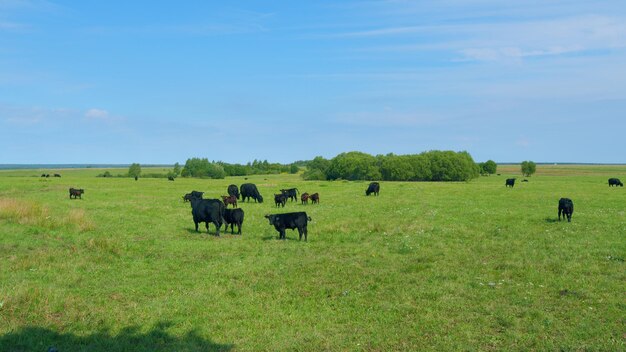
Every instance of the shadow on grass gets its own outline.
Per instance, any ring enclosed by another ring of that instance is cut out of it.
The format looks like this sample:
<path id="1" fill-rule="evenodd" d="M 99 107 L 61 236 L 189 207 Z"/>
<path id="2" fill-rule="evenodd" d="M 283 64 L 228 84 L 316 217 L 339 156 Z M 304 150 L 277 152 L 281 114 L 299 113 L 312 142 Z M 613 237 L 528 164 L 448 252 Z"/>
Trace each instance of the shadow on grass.
<path id="1" fill-rule="evenodd" d="M 545 218 L 546 223 L 558 223 L 559 221 L 558 219 L 554 218 Z"/>
<path id="2" fill-rule="evenodd" d="M 54 331 L 48 328 L 32 326 L 25 327 L 17 331 L 0 336 L 0 350 L 4 352 L 39 352 L 56 351 L 60 352 L 81 351 L 105 351 L 109 352 L 120 351 L 230 351 L 235 347 L 231 344 L 221 344 L 213 342 L 203 337 L 197 331 L 192 330 L 181 336 L 177 336 L 170 334 L 165 330 L 173 324 L 162 322 L 146 332 L 142 332 L 139 326 L 126 327 L 116 334 L 106 331 L 98 332 L 88 335 L 81 336 L 70 333 L 65 333 Z"/>

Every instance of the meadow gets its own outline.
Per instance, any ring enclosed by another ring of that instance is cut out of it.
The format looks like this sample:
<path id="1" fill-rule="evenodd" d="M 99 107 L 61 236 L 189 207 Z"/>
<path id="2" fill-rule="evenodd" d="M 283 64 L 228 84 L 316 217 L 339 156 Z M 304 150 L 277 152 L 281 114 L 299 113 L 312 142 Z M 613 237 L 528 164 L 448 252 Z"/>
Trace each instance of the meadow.
<path id="1" fill-rule="evenodd" d="M 55 170 L 0 170 L 0 351 L 46 351 L 50 345 L 61 351 L 329 351 L 516 350 L 609 351 L 626 350 L 626 267 L 626 189 L 607 186 L 607 177 L 626 179 L 626 165 L 538 165 L 536 174 L 523 183 L 517 164 L 497 168 L 501 176 L 482 177 L 468 182 L 381 182 L 380 196 L 364 196 L 368 182 L 328 181 L 304 181 L 297 175 L 258 175 L 217 180 L 202 179 L 98 178 L 103 169 Z M 238 203 L 245 213 L 242 235 L 214 236 L 215 228 L 195 233 L 189 203 L 182 202 L 182 195 L 192 190 L 205 191 L 205 199 L 225 195 L 228 184 L 256 183 L 266 202 Z M 281 241 L 263 215 L 304 210 L 310 217 L 308 242 L 298 241 L 297 231 L 287 230 L 287 240 Z M 289 187 L 320 195 L 320 205 L 287 202 L 286 208 L 275 209 L 272 194 Z M 575 208 L 571 223 L 557 220 L 557 205 L 560 197 L 572 198 Z M 85 188 L 83 199 L 69 200 L 68 187 Z M 518 177 L 515 188 L 504 188 L 505 177 Z M 42 172 L 62 174 L 61 178 L 40 178 Z"/>

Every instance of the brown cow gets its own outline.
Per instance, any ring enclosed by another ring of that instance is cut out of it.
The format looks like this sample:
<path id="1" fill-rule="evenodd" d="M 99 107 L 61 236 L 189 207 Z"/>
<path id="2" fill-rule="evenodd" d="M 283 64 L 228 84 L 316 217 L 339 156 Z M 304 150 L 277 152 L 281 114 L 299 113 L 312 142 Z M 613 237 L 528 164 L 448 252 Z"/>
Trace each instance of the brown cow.
<path id="1" fill-rule="evenodd" d="M 310 198 L 313 204 L 318 204 L 319 202 L 319 194 L 317 193 L 315 193 L 311 195 Z"/>
<path id="2" fill-rule="evenodd" d="M 232 204 L 233 206 L 233 208 L 237 208 L 237 197 L 233 195 L 231 196 L 221 196 L 226 207 L 229 205 L 227 204 Z"/>
<path id="3" fill-rule="evenodd" d="M 310 196 L 307 192 L 301 194 L 301 200 L 302 204 L 308 204 L 308 199 L 309 201 Z"/>

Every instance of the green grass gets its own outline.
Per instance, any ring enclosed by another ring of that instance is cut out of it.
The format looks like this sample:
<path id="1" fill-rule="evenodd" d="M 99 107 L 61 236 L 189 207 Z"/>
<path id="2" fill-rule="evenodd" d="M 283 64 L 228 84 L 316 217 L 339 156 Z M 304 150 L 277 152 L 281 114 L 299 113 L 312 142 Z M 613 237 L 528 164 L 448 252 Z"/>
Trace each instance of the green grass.
<path id="1" fill-rule="evenodd" d="M 62 178 L 41 179 L 41 170 L 0 171 L 0 351 L 45 351 L 51 345 L 62 351 L 330 350 L 334 351 L 449 350 L 626 350 L 626 303 L 624 299 L 626 246 L 626 188 L 608 188 L 607 175 L 626 179 L 626 166 L 553 166 L 538 165 L 537 174 L 512 189 L 503 186 L 506 175 L 520 176 L 518 167 L 499 169 L 503 176 L 482 177 L 468 183 L 429 183 L 381 182 L 380 197 L 365 197 L 366 182 L 303 181 L 294 175 L 236 177 L 219 180 L 97 178 L 98 169 L 60 170 Z M 227 184 L 256 183 L 267 202 L 239 204 L 246 211 L 242 236 L 226 234 L 194 233 L 189 204 L 182 202 L 181 195 L 192 190 L 204 191 L 207 198 L 226 194 Z M 287 241 L 277 241 L 277 233 L 262 216 L 266 214 L 305 210 L 311 217 L 308 243 L 297 241 L 297 232 L 287 231 Z M 275 209 L 272 194 L 283 188 L 296 186 L 301 191 L 320 192 L 320 204 L 305 206 L 288 202 L 285 208 Z M 560 197 L 572 198 L 576 207 L 571 223 L 557 221 L 557 204 Z M 83 200 L 69 200 L 68 187 L 85 188 Z M 126 170 L 110 170 L 114 175 Z"/>

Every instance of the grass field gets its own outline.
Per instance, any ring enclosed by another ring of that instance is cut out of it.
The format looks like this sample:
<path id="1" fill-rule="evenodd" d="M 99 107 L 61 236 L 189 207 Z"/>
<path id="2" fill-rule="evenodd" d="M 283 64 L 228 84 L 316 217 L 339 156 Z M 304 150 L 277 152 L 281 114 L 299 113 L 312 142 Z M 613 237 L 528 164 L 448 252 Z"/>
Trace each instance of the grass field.
<path id="1" fill-rule="evenodd" d="M 62 351 L 273 351 L 284 350 L 321 351 L 519 350 L 610 351 L 626 350 L 626 188 L 608 188 L 607 177 L 626 179 L 626 166 L 539 165 L 530 180 L 505 189 L 505 177 L 520 177 L 518 165 L 497 169 L 501 176 L 482 177 L 467 183 L 381 182 L 380 196 L 365 197 L 366 182 L 304 181 L 295 175 L 235 177 L 222 180 L 96 178 L 103 169 L 45 170 L 63 174 L 61 178 L 40 178 L 41 170 L 0 171 L 0 351 L 46 351 L 50 345 Z M 243 235 L 214 236 L 215 228 L 195 234 L 189 204 L 180 197 L 191 190 L 204 191 L 206 199 L 224 195 L 228 184 L 255 183 L 266 200 L 264 204 L 240 203 L 245 212 Z M 264 214 L 305 210 L 311 218 L 308 243 L 297 241 L 297 232 L 287 231 L 287 241 L 277 241 L 277 232 L 267 224 Z M 272 194 L 289 187 L 320 195 L 320 205 L 302 205 L 288 202 L 284 209 L 275 209 Z M 571 223 L 557 221 L 557 204 L 560 197 L 572 198 L 575 208 Z M 68 187 L 85 188 L 83 200 L 69 200 Z M 114 175 L 127 170 L 110 170 Z"/>

